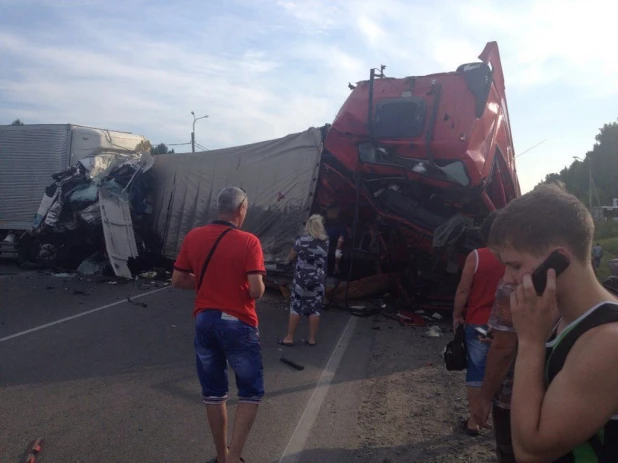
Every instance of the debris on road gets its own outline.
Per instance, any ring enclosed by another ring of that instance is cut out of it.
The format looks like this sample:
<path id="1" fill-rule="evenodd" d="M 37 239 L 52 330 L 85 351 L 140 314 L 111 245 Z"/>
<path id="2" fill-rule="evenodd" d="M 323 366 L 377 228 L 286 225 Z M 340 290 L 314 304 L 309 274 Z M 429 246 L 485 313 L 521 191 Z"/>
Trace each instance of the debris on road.
<path id="1" fill-rule="evenodd" d="M 41 453 L 42 449 L 43 440 L 42 438 L 38 438 L 34 443 L 26 457 L 26 463 L 35 463 L 37 456 Z"/>
<path id="2" fill-rule="evenodd" d="M 428 331 L 424 334 L 428 337 L 442 337 L 443 335 L 440 327 L 436 325 L 432 325 L 434 326 L 429 327 Z"/>
<path id="3" fill-rule="evenodd" d="M 300 371 L 304 370 L 305 367 L 283 356 L 280 359 L 280 361 L 289 365 Z"/>
<path id="4" fill-rule="evenodd" d="M 74 274 L 68 273 L 53 273 L 52 275 L 53 277 L 62 278 L 71 278 L 75 276 Z"/>
<path id="5" fill-rule="evenodd" d="M 140 306 L 144 308 L 147 308 L 148 306 L 146 303 L 134 301 L 131 297 L 128 297 L 127 300 L 130 303 L 134 305 Z"/>
<path id="6" fill-rule="evenodd" d="M 148 279 L 152 279 L 156 278 L 158 274 L 157 273 L 156 271 L 149 271 L 139 274 L 140 279 L 141 278 Z"/>

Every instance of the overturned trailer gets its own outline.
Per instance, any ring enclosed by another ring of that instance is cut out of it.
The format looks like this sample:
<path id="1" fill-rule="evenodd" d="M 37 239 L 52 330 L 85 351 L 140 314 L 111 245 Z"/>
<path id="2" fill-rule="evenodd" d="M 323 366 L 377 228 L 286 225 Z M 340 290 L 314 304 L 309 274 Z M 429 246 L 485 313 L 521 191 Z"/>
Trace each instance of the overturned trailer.
<path id="1" fill-rule="evenodd" d="M 231 184 L 245 190 L 250 200 L 247 218 L 243 228 L 259 237 L 263 248 L 266 263 L 271 270 L 283 262 L 311 212 L 318 175 L 322 150 L 322 134 L 320 129 L 311 128 L 306 131 L 277 139 L 238 147 L 188 154 L 169 154 L 156 156 L 152 171 L 153 203 L 153 225 L 162 243 L 162 254 L 169 259 L 175 259 L 184 237 L 192 228 L 209 223 L 217 218 L 216 202 L 218 191 Z"/>

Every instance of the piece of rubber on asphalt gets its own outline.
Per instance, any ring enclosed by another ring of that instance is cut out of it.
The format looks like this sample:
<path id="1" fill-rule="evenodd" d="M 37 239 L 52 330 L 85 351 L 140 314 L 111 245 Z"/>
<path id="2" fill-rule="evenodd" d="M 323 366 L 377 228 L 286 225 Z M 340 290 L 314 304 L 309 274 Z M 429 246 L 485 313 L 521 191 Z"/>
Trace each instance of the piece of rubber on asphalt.
<path id="1" fill-rule="evenodd" d="M 145 308 L 146 308 L 149 306 L 145 303 L 141 302 L 133 301 L 131 297 L 128 297 L 127 300 L 129 303 Z"/>
<path id="2" fill-rule="evenodd" d="M 305 367 L 283 356 L 279 360 L 293 367 L 298 370 L 304 370 Z"/>

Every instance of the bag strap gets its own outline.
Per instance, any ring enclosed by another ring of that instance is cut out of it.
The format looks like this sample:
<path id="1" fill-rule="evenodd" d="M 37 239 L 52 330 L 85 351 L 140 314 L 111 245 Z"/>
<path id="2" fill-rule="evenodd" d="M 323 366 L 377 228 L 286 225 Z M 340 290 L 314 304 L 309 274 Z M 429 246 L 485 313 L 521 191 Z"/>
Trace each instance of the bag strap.
<path id="1" fill-rule="evenodd" d="M 224 236 L 235 228 L 230 227 L 223 231 L 218 237 L 211 248 L 209 253 L 202 267 L 199 281 L 197 287 L 198 292 L 201 286 L 208 266 L 210 262 L 217 247 Z"/>
<path id="2" fill-rule="evenodd" d="M 618 304 L 607 303 L 602 305 L 575 326 L 560 340 L 558 344 L 549 356 L 547 371 L 547 384 L 548 386 L 563 367 L 568 354 L 575 343 L 583 334 L 589 330 L 601 325 L 614 322 L 618 322 Z"/>

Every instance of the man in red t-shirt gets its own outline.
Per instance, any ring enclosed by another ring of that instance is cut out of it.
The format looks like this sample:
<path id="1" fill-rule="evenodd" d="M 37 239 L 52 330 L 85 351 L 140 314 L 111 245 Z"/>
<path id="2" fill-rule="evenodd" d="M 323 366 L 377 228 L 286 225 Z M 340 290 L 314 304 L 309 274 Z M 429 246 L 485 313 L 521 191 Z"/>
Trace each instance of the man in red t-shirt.
<path id="1" fill-rule="evenodd" d="M 258 237 L 240 230 L 248 211 L 248 198 L 244 191 L 235 187 L 228 187 L 219 192 L 218 201 L 219 218 L 211 224 L 191 230 L 186 236 L 175 264 L 172 279 L 173 286 L 197 291 L 194 307 L 196 364 L 209 423 L 218 455 L 210 463 L 240 463 L 242 451 L 256 416 L 258 405 L 264 393 L 262 360 L 255 301 L 263 295 L 265 288 L 263 280 L 265 269 L 262 249 Z M 227 363 L 235 372 L 239 398 L 229 450 L 227 446 L 227 411 L 226 404 L 228 389 Z"/>

